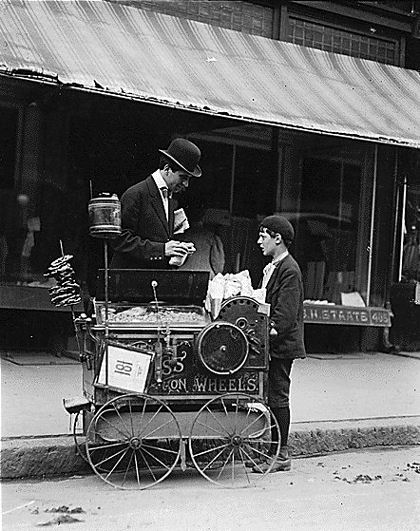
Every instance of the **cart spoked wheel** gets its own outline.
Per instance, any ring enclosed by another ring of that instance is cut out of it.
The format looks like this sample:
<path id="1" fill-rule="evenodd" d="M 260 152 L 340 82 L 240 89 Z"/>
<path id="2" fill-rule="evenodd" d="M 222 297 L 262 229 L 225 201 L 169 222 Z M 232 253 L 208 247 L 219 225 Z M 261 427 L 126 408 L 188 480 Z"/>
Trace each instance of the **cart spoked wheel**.
<path id="1" fill-rule="evenodd" d="M 86 452 L 88 460 L 95 473 L 105 482 L 117 488 L 125 489 L 140 490 L 152 487 L 167 477 L 175 467 L 181 453 L 182 439 L 180 427 L 172 411 L 163 401 L 145 394 L 126 394 L 112 399 L 98 410 L 90 423 L 86 435 Z"/>
<path id="2" fill-rule="evenodd" d="M 198 412 L 192 422 L 189 439 L 189 448 L 191 459 L 201 475 L 211 482 L 221 486 L 234 488 L 241 487 L 253 486 L 269 473 L 280 450 L 280 431 L 278 423 L 271 411 L 260 399 L 243 393 L 230 393 L 216 397 L 205 404 Z M 252 467 L 266 461 L 270 466 L 261 474 L 252 473 Z M 272 432 L 278 435 L 272 441 Z"/>
<path id="3" fill-rule="evenodd" d="M 90 464 L 86 452 L 86 439 L 84 433 L 79 431 L 79 418 L 81 414 L 83 419 L 83 411 L 78 411 L 75 416 L 73 423 L 73 438 L 75 445 L 75 451 L 86 463 Z"/>
<path id="4" fill-rule="evenodd" d="M 76 448 L 76 453 L 80 456 L 87 462 L 89 463 L 86 453 L 85 437 L 83 433 L 82 435 L 79 430 L 79 423 L 78 425 L 80 415 L 83 414 L 82 410 L 76 413 L 74 418 L 73 427 L 73 438 Z"/>

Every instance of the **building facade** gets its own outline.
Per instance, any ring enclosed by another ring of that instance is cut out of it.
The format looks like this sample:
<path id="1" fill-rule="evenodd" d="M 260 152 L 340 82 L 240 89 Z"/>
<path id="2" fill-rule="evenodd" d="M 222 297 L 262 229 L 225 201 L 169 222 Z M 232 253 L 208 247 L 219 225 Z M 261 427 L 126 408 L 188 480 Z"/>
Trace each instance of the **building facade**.
<path id="1" fill-rule="evenodd" d="M 408 68 L 414 85 L 419 64 L 419 29 L 418 2 L 316 2 L 126 1 L 83 7 L 34 10 L 40 25 L 51 29 L 50 42 L 32 35 L 36 54 L 43 59 L 41 70 L 5 29 L 11 52 L 2 62 L 5 66 L 0 73 L 1 142 L 1 180 L 0 303 L 8 320 L 12 312 L 21 312 L 25 319 L 39 311 L 54 323 L 43 273 L 62 248 L 74 257 L 74 266 L 86 297 L 92 294 L 96 272 L 102 261 L 101 246 L 88 236 L 87 204 L 92 194 L 108 190 L 120 195 L 126 188 L 155 169 L 158 149 L 165 146 L 177 134 L 192 139 L 202 148 L 204 177 L 181 201 L 182 205 L 201 204 L 223 240 L 226 256 L 225 273 L 248 269 L 256 285 L 264 263 L 255 242 L 259 221 L 267 214 L 280 211 L 294 223 L 298 237 L 292 250 L 302 267 L 305 283 L 308 349 L 342 348 L 344 343 L 361 348 L 378 348 L 384 326 L 390 324 L 389 308 L 391 285 L 401 279 L 403 259 L 402 246 L 407 196 L 418 198 L 419 146 L 398 130 L 388 137 L 366 131 L 375 121 L 374 89 L 367 97 L 366 110 L 359 109 L 350 96 L 352 84 L 371 83 L 379 96 L 381 66 L 373 71 L 378 79 L 369 80 L 369 64 L 382 65 L 391 82 L 382 92 L 392 89 L 415 101 L 415 94 L 405 94 L 398 79 Z M 215 111 L 214 101 L 200 106 L 188 100 L 196 52 L 202 48 L 208 53 L 197 71 L 204 91 L 223 91 L 230 70 L 211 71 L 212 65 L 222 68 L 219 48 L 245 66 L 232 73 L 230 101 Z M 125 80 L 133 66 L 151 82 L 153 97 L 138 99 L 127 86 L 109 90 L 102 79 L 87 79 L 89 61 L 106 71 L 106 82 Z M 253 106 L 252 93 L 262 73 L 268 97 L 276 101 L 276 82 L 283 86 L 278 98 L 284 98 L 284 120 Z M 156 49 L 170 31 L 173 46 L 187 39 L 190 64 Z M 74 47 L 85 46 L 81 73 L 67 66 L 78 59 L 66 41 L 60 41 L 59 21 L 64 32 L 74 32 Z M 349 74 L 341 108 L 339 91 L 334 104 L 334 71 L 345 72 L 347 66 L 354 66 L 357 80 Z M 26 9 L 10 1 L 6 10 L 22 29 L 30 32 Z M 146 51 L 137 64 L 131 54 L 128 36 L 142 35 Z M 93 35 L 103 29 L 101 15 L 115 33 L 115 38 L 97 43 Z M 257 48 L 265 59 L 260 71 L 245 68 Z M 313 106 L 317 107 L 314 117 L 329 112 L 337 124 L 314 126 Z M 388 121 L 408 111 L 389 97 Z M 119 45 L 125 50 L 125 64 L 105 60 L 114 56 Z M 53 68 L 62 58 L 68 79 L 64 80 Z M 163 95 L 158 81 L 162 77 L 174 89 Z M 353 309 L 360 298 L 369 311 Z M 272 40 L 286 42 L 279 51 Z M 68 324 L 69 311 L 59 316 Z M 312 100 L 312 88 L 319 90 Z"/>

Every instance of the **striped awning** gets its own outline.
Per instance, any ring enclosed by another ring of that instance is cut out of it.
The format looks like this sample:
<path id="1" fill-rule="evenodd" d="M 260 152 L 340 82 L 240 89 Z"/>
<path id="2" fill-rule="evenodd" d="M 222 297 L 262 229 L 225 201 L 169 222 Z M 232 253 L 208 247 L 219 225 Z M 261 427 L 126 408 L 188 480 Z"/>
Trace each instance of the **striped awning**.
<path id="1" fill-rule="evenodd" d="M 415 71 L 277 41 L 174 17 L 103 1 L 25 1 L 3 0 L 0 5 L 0 74 L 37 80 L 150 103 L 292 129 L 420 148 L 420 74 Z"/>

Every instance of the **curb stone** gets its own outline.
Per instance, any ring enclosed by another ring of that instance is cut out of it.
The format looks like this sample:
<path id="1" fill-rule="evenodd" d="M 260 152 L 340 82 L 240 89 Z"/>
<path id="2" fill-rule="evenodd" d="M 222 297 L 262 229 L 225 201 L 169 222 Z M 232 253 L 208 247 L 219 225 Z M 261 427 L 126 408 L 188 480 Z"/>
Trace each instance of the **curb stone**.
<path id="1" fill-rule="evenodd" d="M 420 417 L 398 417 L 392 418 L 329 422 L 305 423 L 292 424 L 291 432 L 289 438 L 289 444 L 292 456 L 307 456 L 337 451 L 342 451 L 354 449 L 387 446 L 399 446 L 420 445 Z"/>
<path id="2" fill-rule="evenodd" d="M 420 445 L 420 417 L 403 417 L 326 422 L 305 422 L 292 424 L 289 442 L 291 455 L 298 457 L 306 457 L 334 452 L 356 449 L 391 446 L 407 446 Z M 42 478 L 92 473 L 90 466 L 78 454 L 75 447 L 73 437 L 69 435 L 61 436 L 20 438 L 9 438 L 1 440 L 1 480 L 7 480 L 25 478 Z"/>
<path id="3" fill-rule="evenodd" d="M 85 474 L 90 471 L 89 465 L 78 454 L 75 447 L 74 441 L 72 436 L 56 436 L 58 437 L 26 438 L 19 438 L 2 440 L 1 445 L 1 479 L 38 478 L 79 474 Z"/>

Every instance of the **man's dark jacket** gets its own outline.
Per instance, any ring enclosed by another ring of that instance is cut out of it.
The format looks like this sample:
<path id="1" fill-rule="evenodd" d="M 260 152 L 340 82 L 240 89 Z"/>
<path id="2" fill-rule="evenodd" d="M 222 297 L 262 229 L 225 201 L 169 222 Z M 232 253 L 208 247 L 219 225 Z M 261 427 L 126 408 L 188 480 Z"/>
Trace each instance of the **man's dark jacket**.
<path id="1" fill-rule="evenodd" d="M 157 269 L 169 267 L 168 259 L 165 255 L 164 245 L 173 237 L 174 217 L 174 200 L 169 198 L 169 223 L 167 222 L 160 192 L 153 178 L 149 177 L 127 189 L 121 197 L 122 233 L 117 239 L 113 240 L 114 253 L 111 262 L 111 268 L 116 269 Z"/>
<path id="2" fill-rule="evenodd" d="M 272 357 L 286 359 L 303 358 L 306 356 L 303 336 L 303 288 L 301 271 L 297 263 L 291 255 L 288 255 L 276 266 L 268 283 L 266 295 L 266 302 L 270 304 L 270 320 L 278 335 L 270 338 L 270 353 Z"/>

